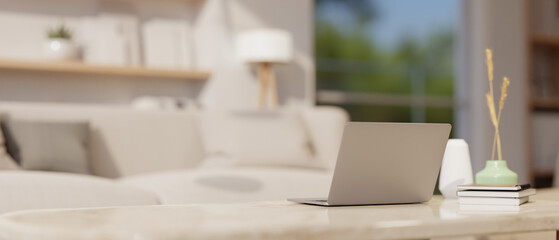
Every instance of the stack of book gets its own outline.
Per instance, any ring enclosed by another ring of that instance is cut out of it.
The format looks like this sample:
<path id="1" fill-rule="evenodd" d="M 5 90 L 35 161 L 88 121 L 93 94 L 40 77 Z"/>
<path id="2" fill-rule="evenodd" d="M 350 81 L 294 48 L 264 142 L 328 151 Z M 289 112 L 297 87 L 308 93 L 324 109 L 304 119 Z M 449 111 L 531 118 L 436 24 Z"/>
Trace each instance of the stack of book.
<path id="1" fill-rule="evenodd" d="M 485 185 L 462 185 L 458 186 L 457 196 L 458 196 L 460 205 L 478 205 L 501 206 L 518 206 L 529 201 L 529 196 L 535 195 L 536 189 L 530 188 L 530 184 L 525 184 L 523 185 L 495 186 Z"/>

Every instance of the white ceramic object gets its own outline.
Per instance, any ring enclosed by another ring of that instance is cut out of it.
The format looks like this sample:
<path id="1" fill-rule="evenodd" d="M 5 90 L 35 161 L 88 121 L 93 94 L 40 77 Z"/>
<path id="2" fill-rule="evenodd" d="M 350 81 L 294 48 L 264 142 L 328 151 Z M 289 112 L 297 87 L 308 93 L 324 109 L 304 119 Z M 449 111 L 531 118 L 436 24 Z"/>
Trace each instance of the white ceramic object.
<path id="1" fill-rule="evenodd" d="M 177 99 L 170 97 L 159 97 L 159 100 L 161 109 L 166 110 L 177 110 L 178 106 Z"/>
<path id="2" fill-rule="evenodd" d="M 456 198 L 457 185 L 473 184 L 473 175 L 468 144 L 462 139 L 450 139 L 447 144 L 443 159 L 439 181 L 439 189 L 445 198 Z"/>
<path id="3" fill-rule="evenodd" d="M 140 96 L 142 97 L 135 98 L 132 102 L 132 106 L 134 109 L 141 110 L 176 110 L 179 108 L 178 105 L 178 99 L 170 97 L 145 96 Z"/>
<path id="4" fill-rule="evenodd" d="M 44 58 L 48 60 L 75 60 L 77 57 L 77 48 L 73 42 L 69 40 L 65 39 L 57 38 L 52 38 L 47 41 L 43 47 Z"/>

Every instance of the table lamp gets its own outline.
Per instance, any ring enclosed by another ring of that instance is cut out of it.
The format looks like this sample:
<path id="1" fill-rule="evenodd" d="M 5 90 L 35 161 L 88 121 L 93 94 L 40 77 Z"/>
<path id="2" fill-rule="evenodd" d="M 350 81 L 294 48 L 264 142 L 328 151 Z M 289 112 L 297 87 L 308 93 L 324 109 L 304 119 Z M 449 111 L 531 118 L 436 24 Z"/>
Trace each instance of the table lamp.
<path id="1" fill-rule="evenodd" d="M 274 108 L 278 107 L 278 100 L 275 76 L 272 68 L 272 64 L 283 63 L 287 63 L 292 60 L 293 56 L 292 38 L 291 34 L 287 31 L 279 29 L 255 29 L 245 31 L 239 34 L 237 40 L 237 52 L 240 59 L 244 62 L 252 64 L 258 64 L 259 94 L 259 109 Z"/>

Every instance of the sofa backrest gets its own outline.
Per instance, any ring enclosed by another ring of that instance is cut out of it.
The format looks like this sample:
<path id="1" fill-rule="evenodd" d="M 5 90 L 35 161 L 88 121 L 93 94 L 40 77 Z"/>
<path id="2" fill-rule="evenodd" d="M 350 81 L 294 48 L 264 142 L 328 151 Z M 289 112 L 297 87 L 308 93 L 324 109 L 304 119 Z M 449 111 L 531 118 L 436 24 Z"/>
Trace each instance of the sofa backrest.
<path id="1" fill-rule="evenodd" d="M 89 160 L 91 174 L 104 177 L 115 178 L 149 172 L 182 168 L 191 168 L 196 166 L 205 158 L 205 151 L 202 142 L 198 116 L 205 113 L 199 111 L 195 112 L 183 111 L 142 111 L 124 107 L 76 104 L 19 103 L 13 102 L 0 102 L 0 113 L 8 115 L 10 119 L 62 121 L 72 120 L 89 122 L 90 131 L 89 138 Z M 348 120 L 346 112 L 339 108 L 333 107 L 311 107 L 301 110 L 304 122 L 308 130 L 309 137 L 314 145 L 316 157 L 320 158 L 325 169 L 332 169 L 335 164 L 338 149 L 344 125 Z"/>
<path id="2" fill-rule="evenodd" d="M 90 126 L 89 143 L 89 158 L 91 174 L 104 177 L 114 178 L 147 172 L 180 168 L 187 168 L 196 166 L 203 158 L 204 154 L 194 114 L 186 112 L 154 111 L 139 111 L 123 107 L 115 107 L 80 105 L 56 104 L 17 103 L 0 103 L 0 112 L 8 115 L 10 119 L 61 121 L 75 120 L 80 121 L 88 121 Z"/>
<path id="3" fill-rule="evenodd" d="M 335 166 L 342 137 L 345 123 L 349 121 L 349 116 L 346 111 L 339 107 L 325 106 L 317 106 L 319 107 L 314 107 L 301 111 L 306 124 L 308 128 L 308 133 L 314 145 L 316 157 L 322 160 L 323 167 L 329 170 L 333 170 Z"/>

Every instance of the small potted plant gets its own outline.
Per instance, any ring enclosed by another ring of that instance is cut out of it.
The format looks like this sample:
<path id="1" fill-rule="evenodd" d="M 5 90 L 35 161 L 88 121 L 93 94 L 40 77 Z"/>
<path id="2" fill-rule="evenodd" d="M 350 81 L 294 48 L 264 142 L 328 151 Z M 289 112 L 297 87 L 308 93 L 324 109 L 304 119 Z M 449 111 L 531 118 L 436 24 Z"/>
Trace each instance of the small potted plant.
<path id="1" fill-rule="evenodd" d="M 77 49 L 75 45 L 72 41 L 72 31 L 63 24 L 62 24 L 54 28 L 47 30 L 47 34 L 48 40 L 45 44 L 43 49 L 45 58 L 51 60 L 75 60 L 77 57 Z"/>

